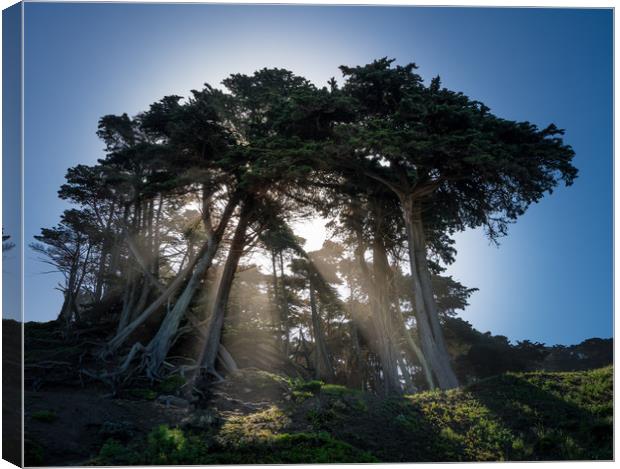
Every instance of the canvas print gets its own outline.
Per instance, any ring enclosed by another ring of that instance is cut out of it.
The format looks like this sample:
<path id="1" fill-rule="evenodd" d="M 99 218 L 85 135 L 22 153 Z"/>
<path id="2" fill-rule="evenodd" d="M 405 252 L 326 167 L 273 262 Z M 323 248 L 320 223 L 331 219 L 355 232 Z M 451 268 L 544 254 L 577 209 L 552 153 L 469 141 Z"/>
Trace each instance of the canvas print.
<path id="1" fill-rule="evenodd" d="M 613 460 L 612 232 L 613 12 L 611 8 L 480 8 L 460 7 L 22 2 L 3 10 L 3 458 L 19 466 L 91 466 Z"/>

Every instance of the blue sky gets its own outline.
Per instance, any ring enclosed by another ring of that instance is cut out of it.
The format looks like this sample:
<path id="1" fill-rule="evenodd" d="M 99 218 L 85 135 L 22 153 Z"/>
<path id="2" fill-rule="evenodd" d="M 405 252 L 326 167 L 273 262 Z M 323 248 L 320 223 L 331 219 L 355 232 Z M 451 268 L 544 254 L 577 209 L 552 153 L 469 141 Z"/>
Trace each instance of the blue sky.
<path id="1" fill-rule="evenodd" d="M 477 230 L 457 235 L 458 260 L 449 270 L 460 282 L 480 289 L 462 316 L 480 330 L 506 335 L 513 340 L 531 339 L 548 343 L 576 343 L 591 336 L 610 337 L 612 332 L 612 10 L 379 7 L 110 4 L 59 4 L 27 3 L 25 7 L 25 238 L 28 243 L 41 227 L 54 225 L 65 205 L 55 197 L 67 168 L 79 163 L 93 163 L 104 154 L 95 133 L 100 115 L 138 112 L 166 94 L 186 95 L 206 82 L 216 85 L 230 73 L 250 73 L 259 68 L 276 66 L 289 69 L 321 85 L 339 73 L 338 65 L 359 65 L 387 55 L 401 63 L 416 62 L 425 80 L 440 74 L 444 85 L 484 102 L 500 117 L 529 121 L 542 126 L 552 122 L 566 130 L 565 140 L 574 147 L 580 175 L 572 188 L 561 188 L 532 208 L 513 226 L 499 248 L 490 245 Z M 25 251 L 26 320 L 48 320 L 55 317 L 62 301 L 59 293 L 53 289 L 59 278 L 47 274 L 32 252 Z"/>

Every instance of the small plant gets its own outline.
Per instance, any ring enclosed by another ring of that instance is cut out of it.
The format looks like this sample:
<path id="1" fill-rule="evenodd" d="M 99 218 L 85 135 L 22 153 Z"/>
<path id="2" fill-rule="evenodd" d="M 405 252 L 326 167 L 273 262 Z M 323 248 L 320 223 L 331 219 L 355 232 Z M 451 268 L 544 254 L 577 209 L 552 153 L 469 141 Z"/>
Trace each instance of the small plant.
<path id="1" fill-rule="evenodd" d="M 308 392 L 314 394 L 318 394 L 321 390 L 324 385 L 324 382 L 319 380 L 303 381 L 300 380 L 293 383 L 293 389 L 297 391 L 304 392 Z"/>
<path id="2" fill-rule="evenodd" d="M 321 393 L 336 397 L 343 397 L 343 396 L 355 393 L 356 391 L 341 385 L 330 384 L 326 384 L 321 387 Z"/>
<path id="3" fill-rule="evenodd" d="M 167 377 L 160 383 L 158 388 L 161 393 L 166 394 L 173 394 L 177 392 L 179 388 L 180 388 L 186 383 L 186 379 L 182 376 L 177 374 L 178 375 L 172 375 Z"/>
<path id="4" fill-rule="evenodd" d="M 39 410 L 41 411 L 37 411 L 32 414 L 32 418 L 38 421 L 45 423 L 50 423 L 55 421 L 58 417 L 55 411 L 51 410 Z"/>
<path id="5" fill-rule="evenodd" d="M 306 417 L 312 426 L 315 431 L 323 431 L 329 429 L 330 424 L 332 424 L 337 418 L 337 414 L 332 408 L 323 410 L 321 409 L 312 409 L 306 413 Z"/>
<path id="6" fill-rule="evenodd" d="M 133 388 L 128 390 L 129 395 L 136 398 L 147 400 L 153 400 L 157 398 L 158 393 L 152 389 L 144 388 Z"/>
<path id="7" fill-rule="evenodd" d="M 292 395 L 293 400 L 297 402 L 302 402 L 307 399 L 311 398 L 315 395 L 311 392 L 294 390 L 291 395 Z"/>
<path id="8" fill-rule="evenodd" d="M 136 455 L 124 445 L 113 439 L 108 439 L 104 444 L 101 449 L 98 457 L 94 463 L 104 465 L 128 465 L 136 463 Z"/>

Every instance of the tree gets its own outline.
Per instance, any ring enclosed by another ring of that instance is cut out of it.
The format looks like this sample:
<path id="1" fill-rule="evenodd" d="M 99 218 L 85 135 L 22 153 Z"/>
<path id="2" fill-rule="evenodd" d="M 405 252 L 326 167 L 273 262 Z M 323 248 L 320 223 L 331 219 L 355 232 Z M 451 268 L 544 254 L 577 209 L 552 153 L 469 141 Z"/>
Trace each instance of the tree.
<path id="1" fill-rule="evenodd" d="M 442 274 L 442 265 L 453 261 L 455 252 L 451 235 L 461 229 L 483 226 L 492 240 L 506 233 L 509 224 L 563 180 L 568 186 L 576 176 L 572 150 L 558 137 L 563 133 L 552 125 L 540 131 L 535 125 L 496 118 L 483 104 L 441 87 L 438 77 L 425 87 L 413 64 L 395 67 L 392 60 L 382 59 L 361 67 L 341 67 L 346 82 L 339 88 L 334 79 L 321 88 L 285 69 L 262 69 L 251 75 L 234 74 L 223 81 L 226 91 L 206 85 L 188 97 L 166 96 L 135 116 L 109 115 L 100 118 L 98 132 L 107 153 L 96 165 L 71 167 L 58 195 L 79 207 L 66 213 L 60 225 L 43 232 L 35 248 L 65 274 L 63 317 L 66 323 L 79 324 L 81 295 L 91 295 L 91 312 L 99 312 L 115 326 L 99 356 L 108 358 L 120 351 L 116 370 L 95 375 L 106 379 L 139 371 L 152 379 L 160 379 L 171 369 L 189 373 L 189 390 L 201 371 L 219 378 L 221 369 L 235 369 L 234 360 L 222 344 L 232 311 L 251 317 L 262 337 L 270 336 L 278 346 L 268 352 L 287 369 L 388 394 L 435 386 L 448 389 L 458 384 L 450 353 L 473 355 L 490 343 L 466 344 L 463 336 L 480 338 L 454 319 L 455 310 L 464 308 L 473 290 Z M 259 251 L 270 259 L 269 276 L 257 267 L 256 285 L 245 284 L 246 291 L 261 291 L 261 309 L 268 295 L 275 311 L 270 323 L 244 310 L 236 283 L 244 254 Z M 291 228 L 291 221 L 319 213 L 330 219 L 335 242 L 308 254 Z M 520 352 L 529 364 L 539 350 L 538 344 L 519 344 L 516 350 L 496 339 L 491 345 L 508 350 L 512 361 Z M 348 299 L 339 297 L 345 288 Z"/>
<path id="2" fill-rule="evenodd" d="M 353 100 L 357 117 L 354 123 L 341 126 L 339 143 L 332 152 L 335 161 L 346 168 L 357 167 L 359 172 L 390 189 L 399 199 L 408 239 L 409 261 L 414 292 L 416 317 L 423 351 L 441 387 L 448 388 L 458 385 L 450 363 L 433 294 L 427 254 L 427 220 L 431 217 L 438 219 L 447 230 L 484 226 L 492 240 L 505 233 L 508 225 L 561 181 L 570 186 L 578 171 L 570 164 L 575 153 L 557 137 L 564 132 L 551 125 L 541 130 L 531 123 L 504 120 L 491 114 L 488 107 L 459 93 L 442 88 L 438 77 L 427 87 L 415 72 L 415 64 L 392 67 L 393 60 L 382 59 L 361 67 L 340 67 L 347 81 L 342 91 Z"/>

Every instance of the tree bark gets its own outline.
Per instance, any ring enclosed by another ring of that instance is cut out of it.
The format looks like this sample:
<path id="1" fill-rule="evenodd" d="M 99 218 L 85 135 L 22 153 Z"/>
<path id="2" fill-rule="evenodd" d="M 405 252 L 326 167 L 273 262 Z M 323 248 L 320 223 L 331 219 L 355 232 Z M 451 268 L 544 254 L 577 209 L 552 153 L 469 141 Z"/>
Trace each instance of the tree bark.
<path id="1" fill-rule="evenodd" d="M 212 311 L 206 331 L 204 347 L 200 347 L 200 353 L 196 363 L 200 364 L 200 368 L 212 373 L 215 372 L 215 363 L 220 342 L 227 304 L 235 274 L 245 245 L 246 232 L 252 213 L 253 206 L 250 202 L 246 201 L 242 208 L 237 225 L 219 284 Z"/>
<path id="2" fill-rule="evenodd" d="M 104 279 L 106 272 L 106 262 L 110 249 L 111 239 L 109 238 L 110 230 L 116 206 L 115 201 L 112 201 L 104 230 L 104 237 L 100 254 L 99 263 L 96 277 L 96 281 L 94 297 L 96 301 L 101 300 L 104 283 Z"/>
<path id="3" fill-rule="evenodd" d="M 172 296 L 181 285 L 189 273 L 193 271 L 198 261 L 204 257 L 212 244 L 208 239 L 201 248 L 199 254 L 192 259 L 184 270 L 177 275 L 177 276 L 161 295 L 134 320 L 121 331 L 118 332 L 108 343 L 102 353 L 103 357 L 109 355 L 119 348 L 131 335 L 136 329 L 140 326 Z M 223 214 L 217 232 L 221 231 L 218 235 L 220 239 L 227 224 L 238 202 L 238 197 L 233 196 L 229 201 Z"/>
<path id="4" fill-rule="evenodd" d="M 408 246 L 411 274 L 414 292 L 416 322 L 422 350 L 435 377 L 440 388 L 445 389 L 453 388 L 458 386 L 458 381 L 450 363 L 450 358 L 446 349 L 442 331 L 438 320 L 435 300 L 430 287 L 430 275 L 426 259 L 426 247 L 419 203 L 412 195 L 399 194 L 408 238 Z"/>
<path id="5" fill-rule="evenodd" d="M 233 209 L 227 207 L 216 231 L 208 234 L 208 248 L 197 263 L 188 283 L 176 302 L 173 309 L 166 315 L 157 333 L 146 348 L 147 366 L 147 374 L 152 377 L 156 377 L 160 367 L 167 355 L 180 323 L 188 308 L 200 283 L 207 271 L 211 266 L 220 244 L 225 229 L 232 215 Z M 233 201 L 228 201 L 230 206 Z"/>
<path id="6" fill-rule="evenodd" d="M 390 288 L 390 281 L 391 273 L 384 245 L 380 237 L 382 233 L 376 233 L 373 245 L 373 273 L 374 279 L 373 283 L 374 289 L 373 295 L 374 299 L 374 313 L 380 326 L 379 338 L 380 346 L 380 353 L 383 371 L 383 377 L 384 391 L 386 395 L 393 394 L 398 394 L 402 392 L 398 376 L 396 352 L 394 344 L 395 338 L 391 309 L 392 288 Z"/>
<path id="7" fill-rule="evenodd" d="M 280 322 L 284 336 L 284 354 L 288 359 L 290 345 L 289 316 L 286 285 L 285 280 L 283 254 L 281 250 L 279 254 L 280 270 L 280 292 L 279 296 L 280 302 Z"/>
<path id="8" fill-rule="evenodd" d="M 333 368 L 327 347 L 324 340 L 314 288 L 311 281 L 309 283 L 309 287 L 313 333 L 315 344 L 315 377 L 324 381 L 329 382 L 333 381 L 334 375 Z"/>

